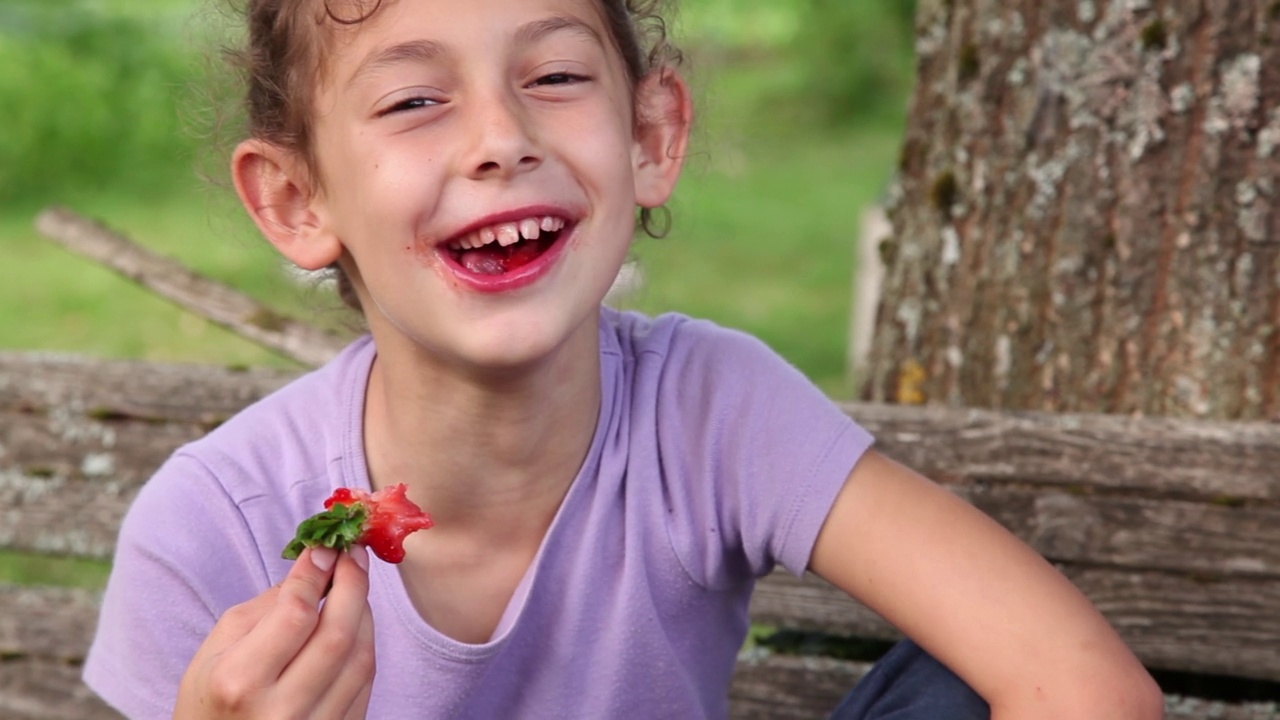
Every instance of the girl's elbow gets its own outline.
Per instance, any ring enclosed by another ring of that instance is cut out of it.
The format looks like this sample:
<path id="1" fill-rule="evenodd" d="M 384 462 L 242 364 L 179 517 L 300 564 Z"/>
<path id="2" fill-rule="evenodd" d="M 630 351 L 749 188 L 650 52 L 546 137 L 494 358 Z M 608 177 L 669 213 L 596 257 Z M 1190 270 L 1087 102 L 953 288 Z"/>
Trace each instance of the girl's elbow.
<path id="1" fill-rule="evenodd" d="M 1162 690 L 1151 675 L 1144 670 L 1136 680 L 1131 689 L 1127 694 L 1127 698 L 1134 709 L 1133 717 L 1137 720 L 1164 720 L 1166 707 L 1164 695 Z"/>
<path id="2" fill-rule="evenodd" d="M 1039 688 L 1034 692 L 1017 693 L 1005 703 L 998 698 L 991 701 L 991 720 L 1024 720 L 1050 718 L 1054 720 L 1162 720 L 1165 716 L 1165 700 L 1161 690 L 1149 673 L 1140 667 L 1136 672 L 1118 672 L 1101 680 L 1097 675 L 1069 680 L 1060 676 L 1053 685 Z"/>
<path id="3" fill-rule="evenodd" d="M 1143 671 L 1142 677 L 1145 682 L 1138 683 L 1139 687 L 1134 688 L 1133 694 L 1134 716 L 1144 720 L 1164 720 L 1165 714 L 1165 694 L 1152 676 Z"/>
<path id="4" fill-rule="evenodd" d="M 1162 720 L 1165 716 L 1165 700 L 1161 688 L 1147 671 L 1140 666 L 1134 672 L 1118 673 L 1103 687 L 1098 687 L 1086 692 L 1085 706 L 1072 715 L 1082 720 L 1095 720 L 1112 717 L 1116 720 Z"/>

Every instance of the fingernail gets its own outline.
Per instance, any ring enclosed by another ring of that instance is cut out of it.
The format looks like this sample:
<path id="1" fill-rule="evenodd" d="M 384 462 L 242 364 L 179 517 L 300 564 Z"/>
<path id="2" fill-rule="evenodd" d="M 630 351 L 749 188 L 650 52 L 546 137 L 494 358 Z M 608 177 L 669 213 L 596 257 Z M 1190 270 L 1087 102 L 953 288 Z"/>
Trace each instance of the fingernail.
<path id="1" fill-rule="evenodd" d="M 361 545 L 353 545 L 349 551 L 353 559 L 360 568 L 367 572 L 369 569 L 369 560 L 368 553 L 365 547 Z"/>
<path id="2" fill-rule="evenodd" d="M 312 563 L 323 572 L 327 572 L 332 569 L 337 559 L 337 552 L 330 548 L 319 547 L 312 549 L 310 556 Z"/>

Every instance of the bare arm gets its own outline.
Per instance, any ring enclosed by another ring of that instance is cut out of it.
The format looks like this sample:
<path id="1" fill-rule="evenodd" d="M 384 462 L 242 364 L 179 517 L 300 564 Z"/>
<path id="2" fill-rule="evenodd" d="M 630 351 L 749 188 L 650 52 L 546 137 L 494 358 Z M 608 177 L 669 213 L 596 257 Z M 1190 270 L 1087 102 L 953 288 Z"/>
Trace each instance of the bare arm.
<path id="1" fill-rule="evenodd" d="M 968 503 L 911 470 L 873 451 L 855 466 L 820 533 L 811 560 L 810 569 L 874 609 L 963 678 L 990 703 L 994 720 L 1143 720 L 1163 717 L 1163 698 L 1153 679 L 1092 604 L 1061 574 L 1032 549 Z"/>

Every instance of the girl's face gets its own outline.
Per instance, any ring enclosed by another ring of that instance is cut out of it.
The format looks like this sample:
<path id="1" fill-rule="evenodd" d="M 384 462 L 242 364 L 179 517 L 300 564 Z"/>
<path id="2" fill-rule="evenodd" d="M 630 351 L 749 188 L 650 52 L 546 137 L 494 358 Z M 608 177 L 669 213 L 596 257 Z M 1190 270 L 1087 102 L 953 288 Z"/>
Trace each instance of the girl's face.
<path id="1" fill-rule="evenodd" d="M 291 195 L 299 211 L 258 222 L 281 250 L 301 266 L 321 266 L 340 257 L 352 275 L 380 345 L 406 341 L 445 360 L 495 369 L 526 363 L 545 356 L 588 325 L 626 255 L 633 235 L 636 206 L 657 207 L 668 199 L 679 173 L 689 119 L 688 92 L 679 78 L 646 80 L 635 98 L 595 0 L 393 0 L 353 30 L 338 30 L 317 97 L 313 138 L 320 188 L 311 194 L 293 174 L 301 190 Z M 282 223 L 302 227 L 280 241 L 267 226 Z M 635 123 L 635 102 L 654 122 Z"/>

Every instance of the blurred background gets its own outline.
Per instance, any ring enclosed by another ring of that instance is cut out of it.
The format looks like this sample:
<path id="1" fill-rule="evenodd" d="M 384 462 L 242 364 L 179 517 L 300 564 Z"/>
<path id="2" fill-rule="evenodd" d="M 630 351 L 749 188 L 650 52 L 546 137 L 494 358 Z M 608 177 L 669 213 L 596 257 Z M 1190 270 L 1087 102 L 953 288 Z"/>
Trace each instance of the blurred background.
<path id="1" fill-rule="evenodd" d="M 0 348 L 82 352 L 101 356 L 236 365 L 291 366 L 288 361 L 188 314 L 37 235 L 32 218 L 54 203 L 92 216 L 139 242 L 293 315 L 322 323 L 342 322 L 344 311 L 322 290 L 297 283 L 245 218 L 224 176 L 226 149 L 236 138 L 235 90 L 221 64 L 219 48 L 236 40 L 227 0 L 0 0 Z M 851 397 L 845 366 L 860 215 L 882 196 L 896 165 L 913 77 L 913 1 L 894 0 L 683 0 L 673 25 L 698 102 L 699 118 L 690 164 L 672 205 L 673 229 L 667 239 L 640 239 L 635 252 L 645 280 L 621 304 L 651 312 L 678 310 L 752 332 L 765 340 L 834 396 Z"/>

